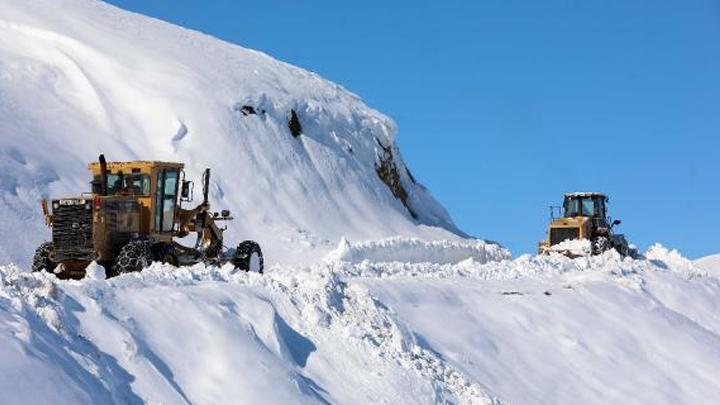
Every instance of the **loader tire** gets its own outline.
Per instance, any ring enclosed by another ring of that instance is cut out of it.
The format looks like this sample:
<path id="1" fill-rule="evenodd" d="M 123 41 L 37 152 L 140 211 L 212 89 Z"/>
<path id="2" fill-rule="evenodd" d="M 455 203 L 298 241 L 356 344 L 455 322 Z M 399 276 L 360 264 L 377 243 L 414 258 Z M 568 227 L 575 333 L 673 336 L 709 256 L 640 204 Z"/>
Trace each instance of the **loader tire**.
<path id="1" fill-rule="evenodd" d="M 132 240 L 122 247 L 116 259 L 114 268 L 113 269 L 114 274 L 118 275 L 133 272 L 137 272 L 148 266 L 152 261 L 152 257 L 149 244 L 147 241 L 139 240 Z"/>
<path id="2" fill-rule="evenodd" d="M 262 273 L 264 272 L 264 258 L 260 247 L 258 243 L 254 241 L 247 240 L 240 243 L 237 248 L 232 262 L 235 267 L 244 271 Z"/>
<path id="3" fill-rule="evenodd" d="M 599 255 L 612 248 L 612 245 L 609 239 L 606 237 L 601 236 L 596 238 L 592 243 L 592 253 L 595 255 Z"/>
<path id="4" fill-rule="evenodd" d="M 57 264 L 50 260 L 50 255 L 52 251 L 53 247 L 53 242 L 44 242 L 37 248 L 34 254 L 32 264 L 32 272 L 37 272 L 45 270 L 51 274 L 54 270 Z"/>
<path id="5" fill-rule="evenodd" d="M 630 251 L 629 247 L 626 242 L 614 246 L 614 247 L 617 252 L 622 256 L 624 257 L 630 255 L 629 251 Z"/>

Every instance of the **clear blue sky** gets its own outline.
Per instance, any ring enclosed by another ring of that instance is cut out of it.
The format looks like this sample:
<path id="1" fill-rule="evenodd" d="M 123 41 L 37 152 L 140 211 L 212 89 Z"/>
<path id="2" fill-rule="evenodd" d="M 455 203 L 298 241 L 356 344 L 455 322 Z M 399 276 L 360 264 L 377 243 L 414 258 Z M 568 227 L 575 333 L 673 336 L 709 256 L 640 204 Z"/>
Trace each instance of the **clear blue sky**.
<path id="1" fill-rule="evenodd" d="M 315 72 L 361 95 L 367 103 L 393 117 L 399 125 L 398 140 L 410 169 L 449 210 L 458 225 L 468 233 L 500 241 L 516 254 L 534 251 L 548 221 L 548 204 L 559 204 L 563 191 L 602 190 L 611 196 L 610 214 L 624 221 L 620 228 L 643 249 L 656 240 L 693 258 L 720 251 L 720 4 L 717 0 L 491 1 L 266 1 L 111 0 L 115 5 L 191 28 L 254 49 Z"/>

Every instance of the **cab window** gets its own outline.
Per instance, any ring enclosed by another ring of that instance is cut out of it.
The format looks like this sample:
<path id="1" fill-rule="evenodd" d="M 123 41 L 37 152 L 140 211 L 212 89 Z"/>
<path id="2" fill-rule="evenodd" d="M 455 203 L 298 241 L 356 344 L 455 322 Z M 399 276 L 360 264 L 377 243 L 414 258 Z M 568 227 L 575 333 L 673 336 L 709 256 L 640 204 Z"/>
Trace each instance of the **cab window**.
<path id="1" fill-rule="evenodd" d="M 155 198 L 156 202 L 155 223 L 155 229 L 159 232 L 168 232 L 173 230 L 174 222 L 175 207 L 177 199 L 178 179 L 178 171 L 174 169 L 164 169 L 158 172 L 157 184 L 158 184 Z"/>
<path id="2" fill-rule="evenodd" d="M 108 173 L 107 177 L 108 193 L 110 195 L 140 195 L 145 196 L 150 195 L 150 175 L 135 173 L 130 174 L 116 173 Z M 101 180 L 100 175 L 94 177 L 94 181 L 93 184 L 100 184 Z"/>
<path id="3" fill-rule="evenodd" d="M 595 207 L 594 200 L 590 198 L 582 198 L 582 216 L 586 216 L 590 217 L 595 215 Z"/>
<path id="4" fill-rule="evenodd" d="M 571 217 L 579 215 L 580 210 L 579 205 L 579 200 L 576 198 L 570 198 L 565 200 L 565 216 L 567 217 Z"/>

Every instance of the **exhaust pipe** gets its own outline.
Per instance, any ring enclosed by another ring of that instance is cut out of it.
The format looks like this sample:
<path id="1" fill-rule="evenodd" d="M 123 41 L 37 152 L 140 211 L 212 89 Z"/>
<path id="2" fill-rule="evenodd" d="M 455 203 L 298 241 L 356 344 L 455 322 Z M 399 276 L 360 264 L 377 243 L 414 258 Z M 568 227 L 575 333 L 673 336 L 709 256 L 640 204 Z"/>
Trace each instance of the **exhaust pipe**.
<path id="1" fill-rule="evenodd" d="M 207 205 L 209 201 L 209 197 L 210 175 L 210 168 L 206 168 L 206 170 L 205 170 L 202 178 L 203 182 L 203 205 Z"/>
<path id="2" fill-rule="evenodd" d="M 100 195 L 106 196 L 108 192 L 108 182 L 107 163 L 104 154 L 100 154 L 99 158 L 100 170 L 101 183 L 100 188 L 101 188 Z"/>

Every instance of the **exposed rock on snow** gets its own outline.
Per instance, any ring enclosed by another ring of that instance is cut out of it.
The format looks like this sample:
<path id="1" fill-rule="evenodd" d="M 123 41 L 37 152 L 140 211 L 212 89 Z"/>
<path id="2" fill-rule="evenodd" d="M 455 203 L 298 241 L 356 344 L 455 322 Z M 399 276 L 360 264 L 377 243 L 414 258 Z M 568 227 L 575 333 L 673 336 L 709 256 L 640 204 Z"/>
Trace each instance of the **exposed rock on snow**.
<path id="1" fill-rule="evenodd" d="M 301 123 L 295 110 L 291 108 L 290 115 L 288 126 L 291 134 L 296 138 L 301 135 L 303 131 Z"/>
<path id="2" fill-rule="evenodd" d="M 417 218 L 417 214 L 413 210 L 409 203 L 409 197 L 402 180 L 396 163 L 395 155 L 391 146 L 384 146 L 380 141 L 376 139 L 381 151 L 378 155 L 378 160 L 375 165 L 375 168 L 379 178 L 385 183 L 396 198 L 401 201 L 413 218 Z M 405 172 L 409 175 L 409 170 Z"/>

